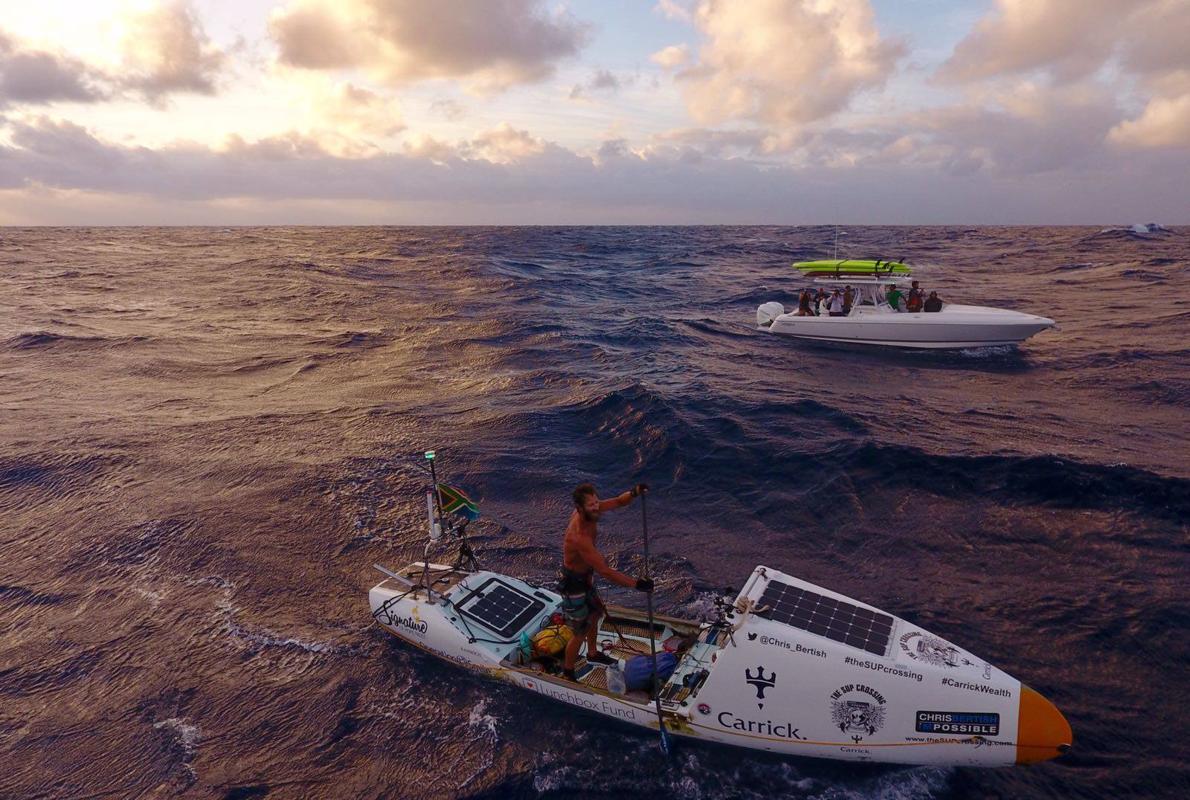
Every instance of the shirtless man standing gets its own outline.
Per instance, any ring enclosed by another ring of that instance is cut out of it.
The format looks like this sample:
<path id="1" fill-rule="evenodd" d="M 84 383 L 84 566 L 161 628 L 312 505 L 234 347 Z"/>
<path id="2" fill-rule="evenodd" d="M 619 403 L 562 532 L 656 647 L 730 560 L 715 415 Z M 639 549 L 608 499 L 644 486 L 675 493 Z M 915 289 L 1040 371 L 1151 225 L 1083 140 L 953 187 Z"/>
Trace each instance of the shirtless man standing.
<path id="1" fill-rule="evenodd" d="M 584 637 L 587 643 L 587 660 L 592 663 L 612 664 L 615 660 L 596 650 L 596 637 L 600 619 L 605 612 L 594 586 L 594 574 L 598 573 L 613 583 L 645 592 L 653 592 L 653 581 L 648 578 L 634 578 L 610 567 L 596 547 L 597 523 L 603 512 L 630 504 L 632 499 L 647 491 L 647 484 L 638 484 L 632 489 L 610 500 L 600 500 L 593 485 L 585 482 L 574 490 L 573 497 L 575 508 L 567 527 L 563 544 L 563 563 L 560 592 L 563 596 L 562 608 L 566 622 L 574 634 L 566 648 L 564 660 L 564 676 L 571 680 L 576 680 L 574 668 Z"/>

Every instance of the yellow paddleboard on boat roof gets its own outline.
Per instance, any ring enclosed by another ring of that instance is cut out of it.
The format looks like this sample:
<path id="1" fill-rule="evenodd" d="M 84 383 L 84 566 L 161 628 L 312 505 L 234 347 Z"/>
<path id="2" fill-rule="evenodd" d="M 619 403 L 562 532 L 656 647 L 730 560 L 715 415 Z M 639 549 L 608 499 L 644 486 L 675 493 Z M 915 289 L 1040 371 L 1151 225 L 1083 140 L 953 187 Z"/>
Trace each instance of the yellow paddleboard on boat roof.
<path id="1" fill-rule="evenodd" d="M 896 261 L 844 259 L 845 260 L 824 260 L 793 263 L 793 267 L 807 277 L 843 276 L 907 276 L 912 272 L 907 265 Z"/>

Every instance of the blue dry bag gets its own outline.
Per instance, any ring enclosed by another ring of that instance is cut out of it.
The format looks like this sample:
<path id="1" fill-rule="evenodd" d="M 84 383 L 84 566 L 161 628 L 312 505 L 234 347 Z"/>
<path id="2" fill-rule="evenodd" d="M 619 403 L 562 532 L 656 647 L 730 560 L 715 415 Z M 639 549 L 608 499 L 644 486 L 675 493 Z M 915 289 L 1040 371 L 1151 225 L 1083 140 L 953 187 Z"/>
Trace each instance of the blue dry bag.
<path id="1" fill-rule="evenodd" d="M 623 670 L 627 690 L 648 690 L 650 686 L 650 656 L 642 655 L 628 659 Z M 658 681 L 665 682 L 673 673 L 677 664 L 677 657 L 671 652 L 661 652 L 656 655 L 656 670 Z"/>

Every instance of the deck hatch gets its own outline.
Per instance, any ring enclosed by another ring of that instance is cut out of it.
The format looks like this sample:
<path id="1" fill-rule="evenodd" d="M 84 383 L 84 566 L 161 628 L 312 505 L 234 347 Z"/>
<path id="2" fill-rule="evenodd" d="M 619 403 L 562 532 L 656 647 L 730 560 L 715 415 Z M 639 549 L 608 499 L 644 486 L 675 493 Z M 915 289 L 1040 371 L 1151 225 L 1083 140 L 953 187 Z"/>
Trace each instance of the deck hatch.
<path id="1" fill-rule="evenodd" d="M 769 609 L 758 613 L 763 617 L 881 656 L 887 653 L 893 620 L 891 616 L 774 580 L 770 580 L 758 604 Z"/>
<path id="2" fill-rule="evenodd" d="M 546 607 L 544 603 L 497 578 L 490 578 L 456 604 L 457 610 L 467 617 L 478 622 L 501 637 L 506 638 L 518 632 Z"/>

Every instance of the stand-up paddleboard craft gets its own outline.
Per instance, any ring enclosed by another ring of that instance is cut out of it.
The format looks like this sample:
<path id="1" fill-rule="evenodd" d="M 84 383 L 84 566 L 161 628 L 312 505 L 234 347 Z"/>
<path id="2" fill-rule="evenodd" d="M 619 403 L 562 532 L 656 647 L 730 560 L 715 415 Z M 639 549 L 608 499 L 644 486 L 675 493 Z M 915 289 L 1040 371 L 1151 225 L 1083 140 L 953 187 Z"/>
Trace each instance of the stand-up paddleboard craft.
<path id="1" fill-rule="evenodd" d="M 651 627 L 644 612 L 609 604 L 597 637 L 604 652 L 622 660 L 647 659 L 651 647 L 674 654 L 678 666 L 658 680 L 659 692 L 627 689 L 617 668 L 579 662 L 577 683 L 560 677 L 560 651 L 554 642 L 561 596 L 550 588 L 480 568 L 465 536 L 466 521 L 453 526 L 442 518 L 445 510 L 473 519 L 479 512 L 463 493 L 437 482 L 438 492 L 427 491 L 431 542 L 440 539 L 444 530 L 459 538 L 460 554 L 454 566 L 418 561 L 394 572 L 377 565 L 386 578 L 369 591 L 373 618 L 397 637 L 440 658 L 509 682 L 561 704 L 658 731 L 658 710 L 670 735 L 787 754 L 856 761 L 928 765 L 1000 766 L 1049 760 L 1069 750 L 1073 740 L 1070 724 L 1049 700 L 989 663 L 904 619 L 766 566 L 757 566 L 738 593 L 718 599 L 716 618 L 704 623 L 656 615 Z"/>
<path id="2" fill-rule="evenodd" d="M 808 340 L 879 345 L 904 348 L 955 349 L 991 346 L 1016 345 L 1037 333 L 1056 325 L 1053 319 L 1000 308 L 942 303 L 937 313 L 919 307 L 916 312 L 906 310 L 903 300 L 895 309 L 887 300 L 889 289 L 911 279 L 911 269 L 900 261 L 845 260 L 795 262 L 794 267 L 805 281 L 830 291 L 850 286 L 855 295 L 847 316 L 831 316 L 824 306 L 820 315 L 799 315 L 797 307 L 788 311 L 778 302 L 766 302 L 757 308 L 757 327 L 772 333 Z"/>

